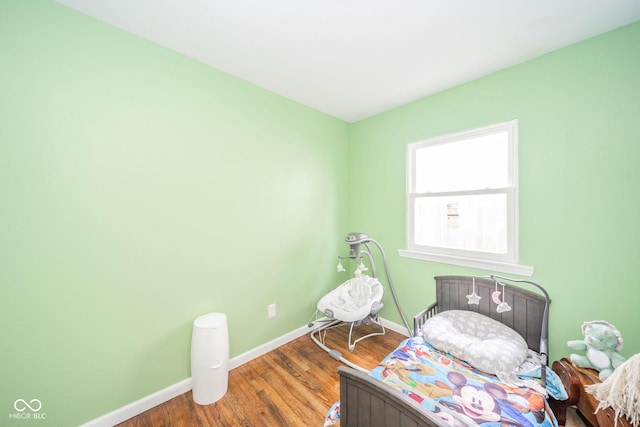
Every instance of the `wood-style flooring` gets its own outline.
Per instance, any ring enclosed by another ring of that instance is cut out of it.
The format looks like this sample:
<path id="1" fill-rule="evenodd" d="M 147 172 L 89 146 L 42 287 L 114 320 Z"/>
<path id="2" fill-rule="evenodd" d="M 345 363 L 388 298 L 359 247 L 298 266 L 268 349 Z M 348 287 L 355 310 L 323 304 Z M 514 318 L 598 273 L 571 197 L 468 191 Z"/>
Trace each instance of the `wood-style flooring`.
<path id="1" fill-rule="evenodd" d="M 229 372 L 227 394 L 214 404 L 202 406 L 194 403 L 190 391 L 118 425 L 122 427 L 138 427 L 247 426 L 255 427 L 262 426 L 276 427 L 287 426 L 322 426 L 325 416 L 331 405 L 339 399 L 339 380 L 337 369 L 341 364 L 314 343 L 307 334 L 245 364 Z M 348 327 L 342 326 L 327 332 L 326 341 L 328 347 L 339 350 L 348 359 L 367 369 L 372 369 L 406 337 L 387 329 L 387 335 L 371 337 L 358 343 L 353 352 L 349 352 L 347 343 Z M 584 423 L 576 413 L 573 407 L 567 413 L 566 427 L 586 427 Z M 356 327 L 356 338 L 374 331 L 377 325 Z"/>
<path id="2" fill-rule="evenodd" d="M 193 402 L 191 391 L 181 395 L 119 425 L 120 427 L 241 426 L 296 426 L 322 426 L 326 413 L 339 398 L 339 377 L 336 370 L 342 364 L 316 345 L 307 334 L 245 364 L 230 371 L 228 379 L 228 389 L 223 398 L 211 405 L 199 405 Z M 370 337 L 358 343 L 353 352 L 349 352 L 347 343 L 348 326 L 341 326 L 327 331 L 326 342 L 328 347 L 342 352 L 343 356 L 366 369 L 372 369 L 406 337 L 387 329 L 386 335 Z M 362 325 L 354 329 L 355 338 L 379 329 L 378 325 Z"/>

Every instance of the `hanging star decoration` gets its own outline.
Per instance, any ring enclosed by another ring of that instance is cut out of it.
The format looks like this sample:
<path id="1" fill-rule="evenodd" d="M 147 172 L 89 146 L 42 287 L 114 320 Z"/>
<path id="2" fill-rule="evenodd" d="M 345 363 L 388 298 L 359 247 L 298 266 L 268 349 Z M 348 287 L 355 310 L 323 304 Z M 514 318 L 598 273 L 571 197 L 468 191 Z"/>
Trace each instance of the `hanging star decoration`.
<path id="1" fill-rule="evenodd" d="M 473 277 L 472 280 L 472 294 L 466 296 L 468 299 L 468 304 L 472 304 L 479 305 L 479 302 L 481 298 L 480 296 L 476 294 L 475 281 L 475 277 Z"/>

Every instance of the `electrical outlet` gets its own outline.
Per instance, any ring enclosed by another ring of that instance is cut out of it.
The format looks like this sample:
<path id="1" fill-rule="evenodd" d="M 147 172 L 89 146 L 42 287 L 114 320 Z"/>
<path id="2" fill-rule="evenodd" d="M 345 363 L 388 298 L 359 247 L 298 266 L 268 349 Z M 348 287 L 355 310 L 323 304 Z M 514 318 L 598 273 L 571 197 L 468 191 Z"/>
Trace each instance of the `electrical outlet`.
<path id="1" fill-rule="evenodd" d="M 267 308 L 268 314 L 268 318 L 272 318 L 276 316 L 276 305 L 275 303 L 273 304 L 268 305 L 268 310 Z"/>

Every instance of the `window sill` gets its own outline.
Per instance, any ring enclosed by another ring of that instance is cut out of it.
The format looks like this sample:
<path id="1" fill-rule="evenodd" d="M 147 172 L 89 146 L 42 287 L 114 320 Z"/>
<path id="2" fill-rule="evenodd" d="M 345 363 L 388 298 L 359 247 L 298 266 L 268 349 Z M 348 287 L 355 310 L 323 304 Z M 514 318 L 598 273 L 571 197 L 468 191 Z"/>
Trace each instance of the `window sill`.
<path id="1" fill-rule="evenodd" d="M 516 264 L 512 264 L 493 261 L 468 258 L 437 254 L 421 252 L 404 249 L 399 249 L 398 252 L 401 257 L 417 259 L 469 267 L 478 268 L 486 270 L 518 275 L 528 277 L 533 276 L 534 271 L 534 267 Z"/>

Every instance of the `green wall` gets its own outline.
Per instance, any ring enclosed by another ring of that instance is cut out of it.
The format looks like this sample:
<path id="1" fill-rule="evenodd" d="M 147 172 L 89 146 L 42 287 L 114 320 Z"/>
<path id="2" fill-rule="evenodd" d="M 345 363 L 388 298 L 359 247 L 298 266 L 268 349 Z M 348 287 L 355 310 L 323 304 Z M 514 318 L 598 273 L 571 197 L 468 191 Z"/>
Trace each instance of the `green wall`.
<path id="1" fill-rule="evenodd" d="M 638 194 L 640 59 L 635 51 L 640 39 L 640 24 L 635 24 L 352 125 L 290 101 L 51 2 L 36 0 L 0 3 L 0 115 L 0 281 L 2 301 L 0 418 L 7 419 L 17 399 L 41 399 L 47 420 L 9 422 L 19 425 L 75 425 L 86 422 L 189 377 L 189 349 L 193 318 L 217 310 L 228 315 L 231 358 L 305 325 L 319 297 L 343 278 L 334 271 L 336 255 L 347 253 L 341 238 L 349 231 L 365 231 L 383 244 L 405 313 L 411 316 L 433 299 L 432 276 L 440 274 L 471 274 L 487 272 L 398 257 L 397 250 L 405 246 L 405 145 L 428 137 L 516 118 L 520 120 L 521 262 L 536 267 L 534 279 L 547 287 L 552 295 L 551 359 L 567 354 L 564 343 L 579 336 L 582 320 L 607 319 L 623 332 L 626 356 L 640 351 L 640 342 L 633 327 L 639 323 L 637 276 L 640 205 Z M 384 316 L 401 323 L 389 299 Z M 267 321 L 266 306 L 276 302 L 278 316 Z"/>
<path id="2" fill-rule="evenodd" d="M 640 22 L 614 31 L 354 124 L 351 128 L 350 158 L 354 159 L 351 178 L 357 191 L 350 194 L 350 223 L 353 229 L 366 230 L 387 248 L 395 284 L 405 312 L 413 314 L 434 298 L 433 276 L 449 274 L 488 274 L 484 271 L 398 257 L 397 249 L 405 248 L 405 200 L 406 144 L 427 138 L 513 119 L 519 119 L 520 245 L 520 263 L 535 267 L 533 280 L 546 287 L 552 298 L 550 325 L 550 359 L 554 360 L 570 354 L 565 341 L 581 338 L 581 324 L 587 320 L 607 320 L 617 326 L 626 342 L 622 354 L 628 357 L 640 351 L 640 337 L 636 329 L 640 322 L 640 220 L 640 54 Z M 384 315 L 399 322 L 396 311 L 387 309 Z"/>
<path id="3" fill-rule="evenodd" d="M 319 298 L 336 283 L 335 259 L 344 248 L 339 237 L 347 233 L 346 199 L 348 124 L 293 102 L 48 1 L 10 1 L 0 5 L 0 243 L 0 277 L 2 301 L 0 424 L 29 425 L 29 421 L 8 419 L 16 399 L 41 399 L 46 420 L 33 421 L 33 425 L 71 426 L 86 422 L 190 377 L 190 343 L 193 320 L 199 315 L 218 310 L 228 315 L 231 358 L 305 325 Z M 267 320 L 267 304 L 277 303 L 277 317 Z"/>

